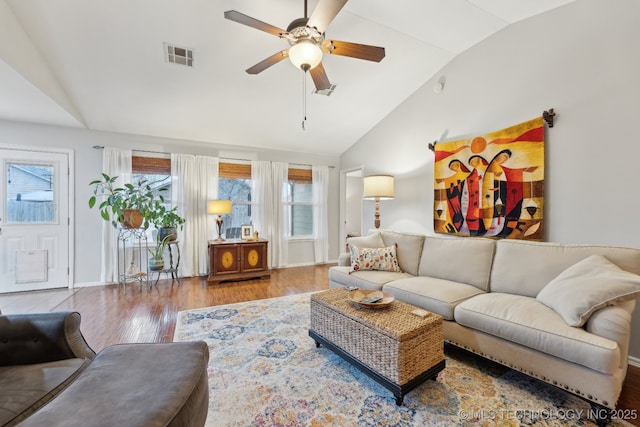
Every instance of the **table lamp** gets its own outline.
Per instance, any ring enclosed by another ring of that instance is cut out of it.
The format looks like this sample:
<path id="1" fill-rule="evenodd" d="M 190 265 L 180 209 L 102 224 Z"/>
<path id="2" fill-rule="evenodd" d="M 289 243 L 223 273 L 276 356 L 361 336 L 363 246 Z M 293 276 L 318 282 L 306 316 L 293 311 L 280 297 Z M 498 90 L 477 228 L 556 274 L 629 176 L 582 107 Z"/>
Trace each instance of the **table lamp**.
<path id="1" fill-rule="evenodd" d="M 216 222 L 218 237 L 216 241 L 223 241 L 226 240 L 222 238 L 222 232 L 223 222 L 222 215 L 228 214 L 232 214 L 232 202 L 229 200 L 209 200 L 207 207 L 207 213 L 210 214 L 218 215 Z"/>
<path id="2" fill-rule="evenodd" d="M 380 213 L 379 204 L 380 200 L 387 200 L 394 199 L 394 177 L 390 175 L 372 175 L 364 177 L 363 184 L 364 191 L 363 198 L 366 200 L 375 200 L 375 220 L 374 224 L 376 229 L 380 227 Z"/>

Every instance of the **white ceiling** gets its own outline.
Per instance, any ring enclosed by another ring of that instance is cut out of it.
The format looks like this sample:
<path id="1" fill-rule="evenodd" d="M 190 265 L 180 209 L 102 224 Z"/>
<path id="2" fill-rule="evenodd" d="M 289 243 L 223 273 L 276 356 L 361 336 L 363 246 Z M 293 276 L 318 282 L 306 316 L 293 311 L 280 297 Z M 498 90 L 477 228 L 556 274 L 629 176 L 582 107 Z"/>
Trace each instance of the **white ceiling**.
<path id="1" fill-rule="evenodd" d="M 223 18 L 224 11 L 233 9 L 281 28 L 303 15 L 303 0 L 0 0 L 0 118 L 22 121 L 207 142 L 332 155 L 341 154 L 454 57 L 507 25 L 568 3 L 573 0 L 350 0 L 327 29 L 327 38 L 386 47 L 386 57 L 379 63 L 326 55 L 322 60 L 330 80 L 338 87 L 330 97 L 312 94 L 313 82 L 307 76 L 307 130 L 301 130 L 303 73 L 285 60 L 257 75 L 249 75 L 243 70 L 289 46 L 285 40 Z M 194 67 L 190 69 L 164 61 L 164 42 L 194 49 Z M 309 0 L 310 14 L 318 0 Z"/>

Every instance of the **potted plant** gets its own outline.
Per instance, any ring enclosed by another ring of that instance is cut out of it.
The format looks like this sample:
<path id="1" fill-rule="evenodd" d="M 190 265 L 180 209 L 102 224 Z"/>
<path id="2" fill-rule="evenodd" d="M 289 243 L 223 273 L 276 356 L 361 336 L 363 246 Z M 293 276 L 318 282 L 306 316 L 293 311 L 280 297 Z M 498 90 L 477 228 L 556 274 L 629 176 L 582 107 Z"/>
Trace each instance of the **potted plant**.
<path id="1" fill-rule="evenodd" d="M 154 213 L 154 216 L 152 222 L 158 230 L 158 239 L 163 240 L 165 236 L 170 236 L 170 242 L 177 240 L 177 230 L 179 226 L 181 230 L 185 221 L 186 220 L 177 214 L 177 207 L 175 207 L 168 209 L 163 205 L 160 204 Z"/>
<path id="2" fill-rule="evenodd" d="M 158 239 L 157 245 L 153 248 L 149 248 L 148 250 L 151 256 L 148 262 L 149 270 L 154 271 L 159 271 L 164 269 L 164 251 L 166 246 L 170 241 L 171 236 L 167 236 L 160 240 Z"/>
<path id="3" fill-rule="evenodd" d="M 102 179 L 92 181 L 88 184 L 93 187 L 93 193 L 88 202 L 90 209 L 95 206 L 99 197 L 105 198 L 98 206 L 101 217 L 116 227 L 120 224 L 126 228 L 142 228 L 147 229 L 155 217 L 156 213 L 164 200 L 162 196 L 155 196 L 150 186 L 144 179 L 135 184 L 128 183 L 118 188 L 115 183 L 118 177 L 111 177 L 103 172 Z"/>

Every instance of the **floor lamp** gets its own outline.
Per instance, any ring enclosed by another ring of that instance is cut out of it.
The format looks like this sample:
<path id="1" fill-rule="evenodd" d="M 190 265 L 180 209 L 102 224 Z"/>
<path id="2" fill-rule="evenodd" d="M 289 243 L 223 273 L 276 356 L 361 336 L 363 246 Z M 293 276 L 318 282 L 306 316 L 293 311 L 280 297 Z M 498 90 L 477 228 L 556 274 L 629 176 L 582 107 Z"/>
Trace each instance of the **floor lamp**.
<path id="1" fill-rule="evenodd" d="M 222 237 L 223 220 L 221 215 L 232 214 L 232 202 L 229 200 L 209 200 L 207 207 L 207 213 L 217 215 L 216 222 L 218 237 L 216 241 L 222 241 L 226 240 Z"/>
<path id="2" fill-rule="evenodd" d="M 390 175 L 372 175 L 364 177 L 363 184 L 364 191 L 363 198 L 366 200 L 375 200 L 375 220 L 374 225 L 377 230 L 380 226 L 380 200 L 387 200 L 394 199 L 394 177 Z"/>

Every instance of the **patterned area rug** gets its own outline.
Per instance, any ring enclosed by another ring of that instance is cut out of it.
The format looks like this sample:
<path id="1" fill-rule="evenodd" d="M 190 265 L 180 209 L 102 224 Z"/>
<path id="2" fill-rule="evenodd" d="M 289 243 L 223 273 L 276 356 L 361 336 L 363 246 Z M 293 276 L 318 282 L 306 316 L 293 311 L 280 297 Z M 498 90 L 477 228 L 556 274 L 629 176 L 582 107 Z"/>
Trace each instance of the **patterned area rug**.
<path id="1" fill-rule="evenodd" d="M 210 396 L 207 426 L 494 426 L 534 425 L 539 426 L 595 426 L 589 418 L 590 404 L 561 390 L 497 364 L 448 345 L 446 349 L 446 368 L 438 376 L 437 381 L 427 381 L 406 395 L 403 406 L 398 407 L 391 393 L 324 347 L 318 348 L 308 335 L 309 321 L 309 293 L 284 297 L 179 312 L 174 341 L 202 340 L 208 343 L 210 351 L 209 374 Z M 631 425 L 620 420 L 614 420 L 611 425 Z"/>

